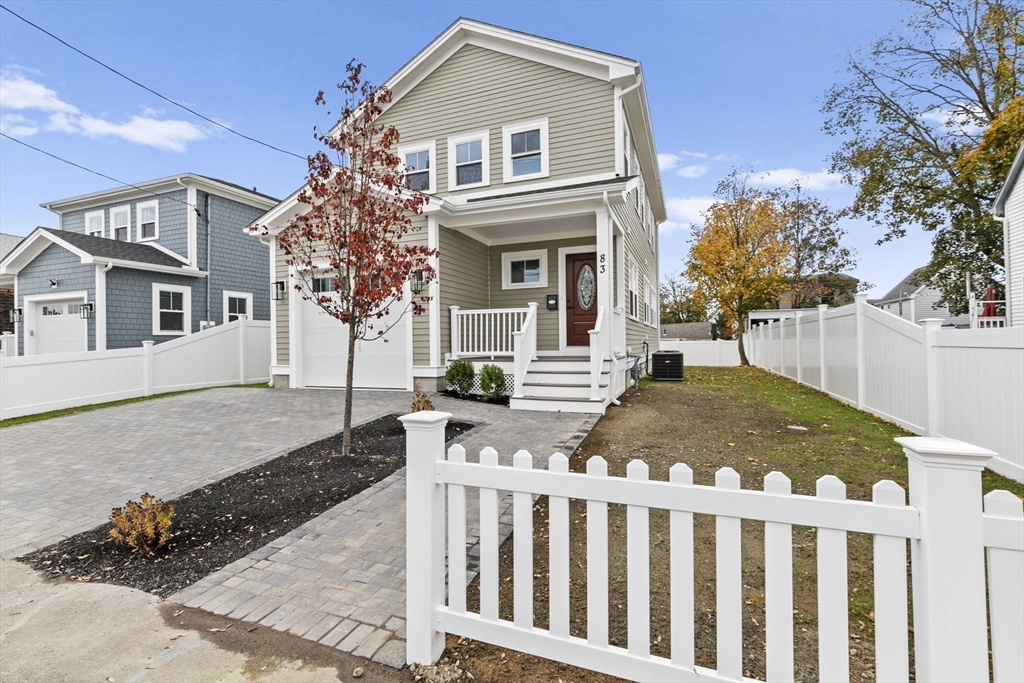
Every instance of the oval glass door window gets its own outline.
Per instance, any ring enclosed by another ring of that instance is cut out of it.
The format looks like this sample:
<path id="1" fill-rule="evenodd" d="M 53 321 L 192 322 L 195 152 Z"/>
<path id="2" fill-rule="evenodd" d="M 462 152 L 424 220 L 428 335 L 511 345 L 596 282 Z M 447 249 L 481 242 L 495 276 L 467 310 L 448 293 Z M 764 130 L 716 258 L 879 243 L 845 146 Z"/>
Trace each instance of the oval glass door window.
<path id="1" fill-rule="evenodd" d="M 577 282 L 577 302 L 583 310 L 589 310 L 593 307 L 596 297 L 596 278 L 593 268 L 588 264 L 584 264 L 578 273 Z"/>

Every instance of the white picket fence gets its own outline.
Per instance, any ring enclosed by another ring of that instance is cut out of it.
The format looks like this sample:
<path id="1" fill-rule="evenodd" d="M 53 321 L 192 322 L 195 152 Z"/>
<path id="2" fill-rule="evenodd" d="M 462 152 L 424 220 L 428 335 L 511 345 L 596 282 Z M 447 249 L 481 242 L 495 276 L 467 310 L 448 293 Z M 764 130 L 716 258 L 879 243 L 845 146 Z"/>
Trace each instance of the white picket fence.
<path id="1" fill-rule="evenodd" d="M 679 351 L 683 353 L 685 366 L 740 366 L 740 361 L 737 340 L 685 340 L 661 338 L 659 342 L 659 350 L 668 351 Z"/>
<path id="2" fill-rule="evenodd" d="M 816 388 L 858 408 L 895 423 L 916 434 L 955 438 L 996 452 L 988 467 L 1001 474 L 1024 482 L 1024 358 L 1024 327 L 968 330 L 942 329 L 940 320 L 925 320 L 917 325 L 868 304 L 861 294 L 855 304 L 833 309 L 822 306 L 817 313 L 754 328 L 743 337 L 750 363 Z"/>
<path id="3" fill-rule="evenodd" d="M 271 322 L 239 320 L 156 345 L 152 342 L 143 342 L 140 348 L 13 357 L 0 356 L 0 418 L 4 419 L 54 410 L 188 389 L 269 381 Z"/>
<path id="4" fill-rule="evenodd" d="M 764 522 L 767 680 L 792 682 L 794 674 L 792 525 L 817 527 L 818 676 L 821 681 L 849 681 L 847 533 L 874 535 L 875 676 L 881 681 L 909 681 L 907 539 L 911 542 L 912 596 L 916 681 L 989 681 L 989 644 L 996 683 L 1024 680 L 1024 514 L 1020 498 L 1001 490 L 981 497 L 981 471 L 991 452 L 949 439 L 913 437 L 899 439 L 909 460 L 910 506 L 903 490 L 891 480 L 875 484 L 872 503 L 847 500 L 844 483 L 831 475 L 819 479 L 816 496 L 791 495 L 789 479 L 775 471 L 764 478 L 764 491 L 742 490 L 738 474 L 728 467 L 718 471 L 714 487 L 693 485 L 690 467 L 674 465 L 668 482 L 649 481 L 647 466 L 637 459 L 628 465 L 626 478 L 608 477 L 606 461 L 591 457 L 585 474 L 569 473 L 565 455 L 553 454 L 546 470 L 535 470 L 529 452 L 516 453 L 511 467 L 498 466 L 497 452 L 487 447 L 472 464 L 461 445 L 444 452 L 446 413 L 421 412 L 401 417 L 407 431 L 407 662 L 429 664 L 440 658 L 448 632 L 634 681 L 743 681 L 743 656 L 741 519 Z M 693 514 L 716 515 L 716 671 L 694 665 L 694 561 Z M 651 656 L 649 511 L 650 507 L 670 510 L 670 658 Z M 609 645 L 608 504 L 627 505 L 627 648 Z M 585 638 L 571 633 L 569 617 L 569 499 L 586 499 L 587 624 Z M 533 502 L 536 495 L 549 495 L 549 629 L 534 626 Z M 498 618 L 498 491 L 513 492 L 513 621 Z M 467 486 L 479 496 L 480 612 L 467 611 Z"/>

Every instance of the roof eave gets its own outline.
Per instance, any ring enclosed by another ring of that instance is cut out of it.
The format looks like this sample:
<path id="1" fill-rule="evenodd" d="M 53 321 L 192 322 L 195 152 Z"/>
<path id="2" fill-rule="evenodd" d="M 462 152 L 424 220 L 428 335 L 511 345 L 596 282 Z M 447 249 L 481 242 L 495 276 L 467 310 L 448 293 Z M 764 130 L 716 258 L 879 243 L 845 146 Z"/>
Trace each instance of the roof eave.
<path id="1" fill-rule="evenodd" d="M 242 190 L 193 173 L 185 173 L 144 182 L 53 201 L 42 203 L 41 207 L 57 213 L 72 210 L 88 208 L 90 206 L 116 201 L 118 197 L 129 198 L 137 196 L 147 196 L 177 189 L 183 189 L 181 185 L 191 185 L 232 199 L 237 198 L 245 203 L 267 209 L 274 207 L 278 202 L 277 200 Z"/>
<path id="2" fill-rule="evenodd" d="M 1005 216 L 1005 205 L 1022 170 L 1024 170 L 1024 143 L 1022 143 L 1016 155 L 1007 178 L 996 200 L 993 205 L 992 213 L 994 217 L 1001 218 Z"/>

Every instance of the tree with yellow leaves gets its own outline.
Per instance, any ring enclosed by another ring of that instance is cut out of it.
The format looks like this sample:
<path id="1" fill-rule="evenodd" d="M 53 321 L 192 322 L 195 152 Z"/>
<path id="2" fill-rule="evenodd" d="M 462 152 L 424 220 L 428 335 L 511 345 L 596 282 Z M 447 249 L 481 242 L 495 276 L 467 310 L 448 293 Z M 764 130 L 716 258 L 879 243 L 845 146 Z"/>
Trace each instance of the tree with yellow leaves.
<path id="1" fill-rule="evenodd" d="M 772 304 L 786 284 L 790 246 L 782 239 L 787 216 L 775 196 L 748 187 L 746 173 L 735 170 L 718 184 L 715 195 L 717 200 L 704 214 L 704 226 L 695 228 L 686 275 L 695 286 L 695 298 L 706 306 L 716 308 L 724 315 L 727 325 L 735 330 L 742 365 L 750 365 L 743 346 L 743 333 L 748 312 Z"/>

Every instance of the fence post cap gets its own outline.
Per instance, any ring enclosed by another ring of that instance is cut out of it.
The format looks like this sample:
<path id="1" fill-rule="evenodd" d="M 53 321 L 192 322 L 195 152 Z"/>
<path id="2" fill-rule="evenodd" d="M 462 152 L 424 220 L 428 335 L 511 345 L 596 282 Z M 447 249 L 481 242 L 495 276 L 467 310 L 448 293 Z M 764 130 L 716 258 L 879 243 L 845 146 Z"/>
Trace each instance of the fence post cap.
<path id="1" fill-rule="evenodd" d="M 819 304 L 816 308 L 820 311 L 824 311 L 828 309 L 830 307 L 826 304 Z"/>
<path id="2" fill-rule="evenodd" d="M 931 328 L 940 328 L 943 323 L 944 325 L 945 320 L 941 318 L 926 318 L 918 320 L 918 324 L 924 327 Z"/>
<path id="3" fill-rule="evenodd" d="M 855 302 L 862 303 L 867 303 L 868 296 L 867 293 L 858 293 L 854 295 Z"/>
<path id="4" fill-rule="evenodd" d="M 444 425 L 453 414 L 440 411 L 419 411 L 397 417 L 404 425 L 406 430 L 427 429 L 439 425 Z"/>
<path id="5" fill-rule="evenodd" d="M 992 451 L 978 446 L 954 439 L 938 437 L 899 437 L 894 440 L 902 446 L 907 457 L 926 465 L 943 466 L 959 469 L 983 469 L 988 460 L 997 454 Z"/>
<path id="6" fill-rule="evenodd" d="M 144 340 L 140 343 L 144 346 L 142 347 L 152 346 L 155 344 L 154 340 Z"/>

